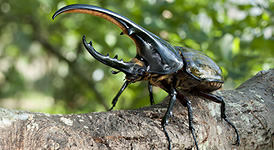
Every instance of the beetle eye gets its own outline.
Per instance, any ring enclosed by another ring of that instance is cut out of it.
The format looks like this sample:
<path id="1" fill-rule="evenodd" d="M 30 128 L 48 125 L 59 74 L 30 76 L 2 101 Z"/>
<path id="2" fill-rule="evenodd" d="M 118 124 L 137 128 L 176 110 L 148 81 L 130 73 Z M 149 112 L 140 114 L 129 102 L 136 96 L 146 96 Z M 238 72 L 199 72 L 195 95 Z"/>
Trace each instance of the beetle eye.
<path id="1" fill-rule="evenodd" d="M 192 69 L 192 71 L 191 71 L 193 75 L 197 76 L 198 78 L 201 74 L 201 72 L 197 69 Z"/>

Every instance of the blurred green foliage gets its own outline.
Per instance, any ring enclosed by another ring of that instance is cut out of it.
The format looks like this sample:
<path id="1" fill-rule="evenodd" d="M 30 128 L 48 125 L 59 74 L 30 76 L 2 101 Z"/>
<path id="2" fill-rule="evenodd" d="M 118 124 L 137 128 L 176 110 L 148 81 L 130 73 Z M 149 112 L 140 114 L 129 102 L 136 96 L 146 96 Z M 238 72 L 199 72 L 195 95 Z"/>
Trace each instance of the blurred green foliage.
<path id="1" fill-rule="evenodd" d="M 87 35 L 87 41 L 92 40 L 95 48 L 103 54 L 109 53 L 113 56 L 117 54 L 126 61 L 135 56 L 135 44 L 126 36 L 120 36 L 120 29 L 106 20 L 93 16 L 82 14 L 62 14 L 53 21 L 51 17 L 55 11 L 65 5 L 78 3 L 95 5 L 106 8 L 125 16 L 143 27 L 165 39 L 174 45 L 189 47 L 203 51 L 219 64 L 224 72 L 225 80 L 224 89 L 233 89 L 261 70 L 267 70 L 274 67 L 274 22 L 273 13 L 274 9 L 273 0 L 257 0 L 253 1 L 243 0 L 230 0 L 226 1 L 210 0 L 114 0 L 66 0 L 62 1 L 50 0 L 27 0 L 23 1 L 7 0 L 0 0 L 0 103 L 1 107 L 53 113 L 82 113 L 96 111 L 104 111 L 111 106 L 111 102 L 123 83 L 124 74 L 111 75 L 111 69 L 92 58 L 83 47 L 81 41 L 82 35 Z M 115 109 L 131 109 L 149 105 L 149 98 L 147 88 L 147 83 L 142 82 L 130 85 L 121 96 Z M 154 95 L 157 103 L 168 95 L 159 88 L 154 88 Z"/>

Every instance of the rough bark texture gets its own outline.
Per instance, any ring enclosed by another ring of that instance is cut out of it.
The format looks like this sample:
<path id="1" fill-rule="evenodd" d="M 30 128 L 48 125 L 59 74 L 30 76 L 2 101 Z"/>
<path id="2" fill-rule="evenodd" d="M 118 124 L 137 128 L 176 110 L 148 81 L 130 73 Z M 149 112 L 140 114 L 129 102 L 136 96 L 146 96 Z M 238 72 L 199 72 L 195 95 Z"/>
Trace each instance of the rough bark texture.
<path id="1" fill-rule="evenodd" d="M 138 150 L 143 149 L 167 149 L 168 143 L 160 125 L 161 119 L 166 109 L 168 100 L 165 100 L 163 103 L 135 110 L 118 110 L 107 112 L 100 112 L 85 114 L 74 114 L 68 115 L 54 114 L 34 113 L 23 111 L 0 109 L 0 149 L 65 149 L 134 149 Z M 200 149 L 274 149 L 274 87 L 273 82 L 274 69 L 267 71 L 262 71 L 252 78 L 247 81 L 235 90 L 216 91 L 216 94 L 224 97 L 227 105 L 227 116 L 235 124 L 239 131 L 241 138 L 241 146 L 236 146 L 232 145 L 235 141 L 235 134 L 233 129 L 224 121 L 220 117 L 220 110 L 219 104 L 190 95 L 188 96 L 192 103 L 194 115 L 195 134 L 196 134 Z M 170 119 L 167 129 L 171 139 L 173 149 L 190 149 L 194 147 L 193 139 L 188 129 L 187 109 L 178 103 L 176 103 L 173 113 L 174 116 Z"/>

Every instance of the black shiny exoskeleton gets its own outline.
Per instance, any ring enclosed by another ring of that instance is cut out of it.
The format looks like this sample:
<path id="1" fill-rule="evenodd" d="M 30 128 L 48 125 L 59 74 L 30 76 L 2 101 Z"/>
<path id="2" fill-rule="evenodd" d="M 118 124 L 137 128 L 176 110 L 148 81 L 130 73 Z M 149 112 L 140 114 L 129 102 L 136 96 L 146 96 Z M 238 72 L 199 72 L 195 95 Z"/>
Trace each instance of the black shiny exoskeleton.
<path id="1" fill-rule="evenodd" d="M 195 137 L 193 123 L 193 117 L 191 103 L 180 91 L 192 93 L 194 92 L 200 96 L 204 97 L 213 101 L 221 104 L 221 117 L 234 128 L 237 135 L 237 139 L 236 144 L 238 145 L 240 141 L 238 132 L 236 128 L 227 118 L 225 112 L 225 103 L 221 97 L 209 93 L 222 87 L 223 81 L 222 72 L 215 62 L 203 53 L 192 49 L 182 47 L 174 46 L 126 18 L 116 13 L 99 7 L 89 5 L 77 4 L 64 7 L 60 9 L 53 15 L 53 19 L 58 15 L 62 13 L 74 12 L 77 13 L 85 13 L 103 18 L 113 23 L 122 29 L 122 33 L 130 37 L 136 45 L 137 49 L 137 53 L 135 58 L 128 62 L 125 62 L 117 59 L 117 55 L 113 58 L 111 58 L 107 55 L 105 56 L 97 52 L 93 47 L 91 42 L 87 43 L 84 35 L 83 40 L 83 44 L 91 55 L 96 59 L 101 62 L 126 74 L 126 80 L 122 87 L 113 100 L 111 109 L 113 109 L 119 97 L 129 84 L 139 81 L 148 81 L 148 86 L 151 104 L 154 104 L 152 90 L 152 86 L 157 86 L 169 93 L 170 101 L 166 112 L 161 123 L 165 134 L 169 143 L 169 149 L 171 149 L 170 139 L 166 130 L 165 127 L 168 123 L 168 120 L 171 115 L 175 100 L 177 99 L 188 109 L 189 125 L 189 129 L 191 132 L 197 149 L 199 148 Z"/>

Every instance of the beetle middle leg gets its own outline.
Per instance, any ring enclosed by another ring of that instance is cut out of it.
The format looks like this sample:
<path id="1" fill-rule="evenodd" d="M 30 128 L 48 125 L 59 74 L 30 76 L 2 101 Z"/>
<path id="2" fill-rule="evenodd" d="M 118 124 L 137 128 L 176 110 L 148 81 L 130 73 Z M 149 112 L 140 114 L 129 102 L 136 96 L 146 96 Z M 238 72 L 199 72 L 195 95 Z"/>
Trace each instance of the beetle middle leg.
<path id="1" fill-rule="evenodd" d="M 148 83 L 148 87 L 150 100 L 150 104 L 153 105 L 155 104 L 153 97 L 152 86 L 152 85 L 149 81 Z"/>
<path id="2" fill-rule="evenodd" d="M 114 98 L 112 102 L 112 106 L 109 110 L 109 111 L 112 110 L 115 106 L 117 102 L 119 97 L 126 88 L 130 83 L 129 81 L 125 81 L 125 82 L 122 87 Z"/>
<path id="3" fill-rule="evenodd" d="M 175 89 L 172 87 L 171 86 L 169 94 L 170 96 L 170 100 L 167 111 L 166 112 L 163 118 L 162 119 L 161 124 L 164 132 L 167 138 L 169 146 L 168 147 L 169 150 L 171 150 L 171 144 L 169 136 L 166 130 L 165 126 L 168 125 L 168 120 L 171 115 L 172 115 L 172 111 L 174 104 L 175 100 L 176 102 L 176 97 L 177 93 Z"/>
<path id="4" fill-rule="evenodd" d="M 184 106 L 187 107 L 188 111 L 189 126 L 189 130 L 191 131 L 197 150 L 199 150 L 198 144 L 196 139 L 195 132 L 194 134 L 195 129 L 193 125 L 193 113 L 191 103 L 187 98 L 180 93 L 178 93 L 178 98 L 179 102 Z"/>
<path id="5" fill-rule="evenodd" d="M 201 96 L 213 101 L 217 103 L 221 103 L 221 118 L 223 118 L 227 123 L 233 127 L 237 136 L 237 140 L 235 144 L 236 145 L 240 145 L 240 139 L 238 131 L 234 124 L 228 120 L 226 115 L 225 112 L 225 103 L 222 97 L 212 94 L 203 92 L 202 91 L 198 91 L 197 94 L 199 94 Z"/>

